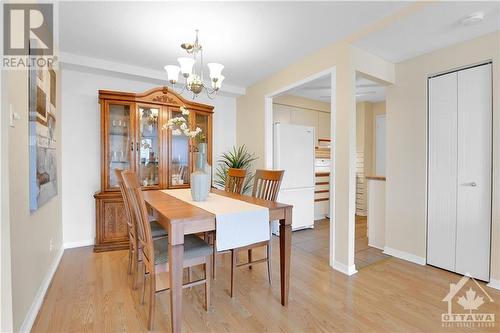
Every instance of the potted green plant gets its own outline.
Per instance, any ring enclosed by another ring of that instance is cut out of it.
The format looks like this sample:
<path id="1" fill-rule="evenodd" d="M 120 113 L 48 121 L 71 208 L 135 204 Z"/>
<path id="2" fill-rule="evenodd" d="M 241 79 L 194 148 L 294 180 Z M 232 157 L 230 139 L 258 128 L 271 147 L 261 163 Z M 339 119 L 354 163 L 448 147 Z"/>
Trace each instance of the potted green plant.
<path id="1" fill-rule="evenodd" d="M 232 150 L 222 154 L 218 161 L 216 172 L 216 178 L 214 182 L 217 187 L 224 188 L 226 182 L 228 169 L 230 168 L 247 169 L 247 174 L 243 188 L 243 193 L 249 193 L 253 185 L 253 181 L 254 175 L 252 169 L 252 163 L 258 158 L 253 154 L 251 154 L 248 150 L 245 145 L 239 147 L 233 146 Z"/>

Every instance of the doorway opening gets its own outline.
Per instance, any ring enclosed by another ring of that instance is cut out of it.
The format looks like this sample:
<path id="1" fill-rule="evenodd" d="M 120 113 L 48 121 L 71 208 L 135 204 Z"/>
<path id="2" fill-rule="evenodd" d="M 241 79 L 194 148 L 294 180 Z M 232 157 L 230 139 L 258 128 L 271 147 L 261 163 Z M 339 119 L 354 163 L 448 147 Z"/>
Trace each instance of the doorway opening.
<path id="1" fill-rule="evenodd" d="M 279 201 L 290 203 L 294 205 L 292 231 L 292 246 L 295 250 L 315 256 L 320 260 L 325 260 L 331 263 L 333 244 L 333 231 L 330 227 L 330 220 L 333 205 L 332 201 L 334 188 L 332 184 L 333 175 L 331 171 L 332 159 L 331 146 L 332 120 L 331 116 L 332 104 L 332 79 L 334 74 L 332 68 L 295 84 L 266 97 L 266 125 L 267 129 L 266 148 L 266 167 L 285 170 L 283 182 L 281 187 Z M 272 232 L 278 232 L 277 227 Z"/>
<path id="2" fill-rule="evenodd" d="M 385 86 L 369 78 L 358 72 L 356 76 L 356 200 L 355 233 L 355 264 L 357 270 L 389 257 L 383 251 L 385 243 L 385 151 L 386 91 Z"/>

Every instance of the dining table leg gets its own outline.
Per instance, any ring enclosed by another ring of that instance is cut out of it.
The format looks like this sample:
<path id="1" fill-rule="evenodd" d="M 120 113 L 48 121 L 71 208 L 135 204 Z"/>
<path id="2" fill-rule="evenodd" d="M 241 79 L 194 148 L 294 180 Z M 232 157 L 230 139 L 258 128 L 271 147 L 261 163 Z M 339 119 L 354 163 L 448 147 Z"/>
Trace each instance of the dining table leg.
<path id="1" fill-rule="evenodd" d="M 176 241 L 175 237 L 169 238 L 168 250 L 169 252 L 169 269 L 170 289 L 171 311 L 171 325 L 173 333 L 180 333 L 182 326 L 182 297 L 183 275 L 183 257 L 184 253 L 183 234 L 182 236 L 182 243 L 180 239 Z"/>
<path id="2" fill-rule="evenodd" d="M 280 242 L 280 274 L 281 296 L 281 303 L 284 307 L 288 305 L 289 290 L 290 280 L 290 268 L 291 246 L 291 237 L 292 229 L 291 231 L 292 219 L 292 208 L 288 206 L 285 210 L 284 218 L 280 220 L 280 224 L 279 229 L 280 234 L 279 238 Z"/>

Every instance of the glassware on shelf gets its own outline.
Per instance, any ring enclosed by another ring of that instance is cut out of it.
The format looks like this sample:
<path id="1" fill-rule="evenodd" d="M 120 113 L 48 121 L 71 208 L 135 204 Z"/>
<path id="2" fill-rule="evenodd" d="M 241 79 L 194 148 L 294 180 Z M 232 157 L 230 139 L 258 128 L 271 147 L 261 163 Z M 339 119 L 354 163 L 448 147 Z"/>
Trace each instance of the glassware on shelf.
<path id="1" fill-rule="evenodd" d="M 183 135 L 177 135 L 171 132 L 171 160 L 169 161 L 170 177 L 170 186 L 186 185 L 190 184 L 190 169 L 189 165 L 190 153 L 190 140 L 187 136 Z M 171 115 L 172 118 L 177 117 L 183 117 L 182 113 L 179 111 L 173 111 Z"/>
<path id="2" fill-rule="evenodd" d="M 127 129 L 128 125 L 130 122 L 130 114 L 131 110 L 130 105 L 122 104 L 114 104 L 110 103 L 108 106 L 109 110 L 108 117 L 108 137 L 109 161 L 108 184 L 108 188 L 113 187 L 117 187 L 117 184 L 113 169 L 126 169 L 130 168 L 129 162 L 130 160 L 130 152 L 129 148 L 130 144 L 130 134 Z"/>
<path id="3" fill-rule="evenodd" d="M 144 106 L 139 106 L 139 140 L 140 144 L 139 151 L 140 158 L 139 173 L 140 181 L 143 186 L 152 186 L 159 185 L 159 165 L 158 161 L 159 151 L 159 135 L 158 126 L 159 108 Z"/>

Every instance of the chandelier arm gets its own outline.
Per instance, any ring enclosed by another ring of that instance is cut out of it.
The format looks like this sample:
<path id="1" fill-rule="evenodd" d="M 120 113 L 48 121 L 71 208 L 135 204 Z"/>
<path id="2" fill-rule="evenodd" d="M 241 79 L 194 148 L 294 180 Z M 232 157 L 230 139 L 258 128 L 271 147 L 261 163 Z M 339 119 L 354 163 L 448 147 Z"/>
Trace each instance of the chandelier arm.
<path id="1" fill-rule="evenodd" d="M 183 85 L 181 89 L 182 90 L 178 90 L 175 88 L 175 84 L 171 84 L 171 87 L 172 91 L 176 93 L 177 94 L 181 95 L 186 89 L 186 85 Z"/>
<path id="2" fill-rule="evenodd" d="M 212 100 L 215 99 L 217 92 L 218 91 L 214 89 L 210 89 L 206 87 L 205 86 L 205 90 L 208 98 Z"/>

